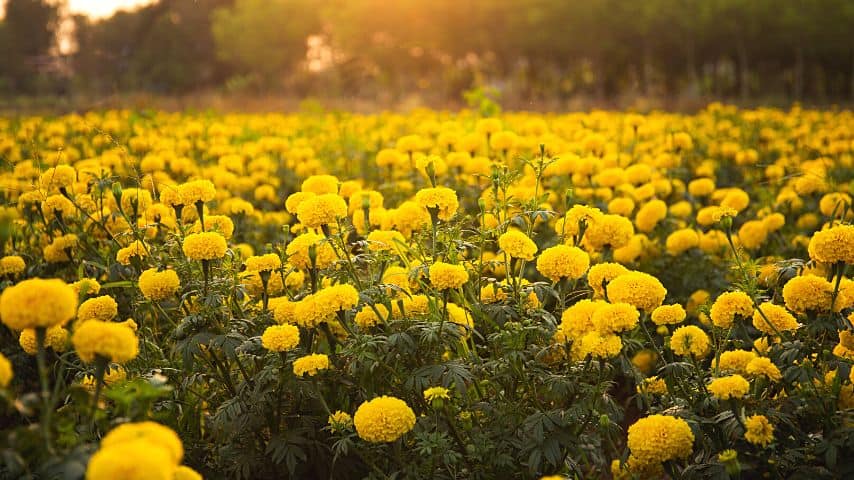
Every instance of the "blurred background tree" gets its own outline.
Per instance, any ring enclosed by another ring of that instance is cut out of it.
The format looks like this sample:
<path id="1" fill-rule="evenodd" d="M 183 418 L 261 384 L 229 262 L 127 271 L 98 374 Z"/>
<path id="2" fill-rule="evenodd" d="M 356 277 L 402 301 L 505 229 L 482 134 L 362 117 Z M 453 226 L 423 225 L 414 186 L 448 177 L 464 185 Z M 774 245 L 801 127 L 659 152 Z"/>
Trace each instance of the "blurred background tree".
<path id="1" fill-rule="evenodd" d="M 143 91 L 161 94 L 191 94 L 203 91 L 218 91 L 395 100 L 417 94 L 433 105 L 461 98 L 462 91 L 486 85 L 499 90 L 505 103 L 522 107 L 540 102 L 562 102 L 581 97 L 607 102 L 622 98 L 682 98 L 824 103 L 852 101 L 854 94 L 854 4 L 849 0 L 437 0 L 161 0 L 102 19 L 73 16 L 73 28 L 62 31 L 59 26 L 68 18 L 61 0 L 5 0 L 5 15 L 0 26 L 0 84 L 5 95 L 72 92 L 96 95 Z M 53 83 L 39 80 L 53 76 Z"/>

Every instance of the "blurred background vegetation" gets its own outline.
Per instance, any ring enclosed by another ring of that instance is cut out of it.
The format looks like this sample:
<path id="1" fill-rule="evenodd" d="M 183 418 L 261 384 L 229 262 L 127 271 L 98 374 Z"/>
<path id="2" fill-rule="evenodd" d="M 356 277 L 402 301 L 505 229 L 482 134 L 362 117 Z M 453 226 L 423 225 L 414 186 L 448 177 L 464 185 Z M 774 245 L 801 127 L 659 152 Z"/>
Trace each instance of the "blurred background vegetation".
<path id="1" fill-rule="evenodd" d="M 726 100 L 744 103 L 850 103 L 854 95 L 854 0 L 211 0 L 161 0 L 102 19 L 70 14 L 62 0 L 0 0 L 6 3 L 0 29 L 0 96 L 6 99 L 43 98 L 70 102 L 142 93 L 175 98 L 217 96 L 345 99 L 391 105 L 409 101 L 434 106 L 456 106 L 465 91 L 485 87 L 510 108 L 566 108 L 581 98 L 605 106 L 626 103 Z"/>

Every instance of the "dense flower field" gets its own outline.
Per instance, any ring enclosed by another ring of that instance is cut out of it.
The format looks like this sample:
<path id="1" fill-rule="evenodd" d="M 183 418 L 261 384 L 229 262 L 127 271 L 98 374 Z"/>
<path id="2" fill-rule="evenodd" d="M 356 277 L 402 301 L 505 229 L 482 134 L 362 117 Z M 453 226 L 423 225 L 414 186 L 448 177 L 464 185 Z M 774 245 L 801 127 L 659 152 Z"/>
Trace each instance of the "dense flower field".
<path id="1" fill-rule="evenodd" d="M 854 475 L 854 280 L 854 209 L 854 117 L 851 112 L 746 110 L 715 104 L 695 115 L 610 113 L 481 116 L 473 112 L 416 111 L 410 114 L 227 115 L 116 111 L 49 118 L 0 119 L 0 276 L 1 477 L 78 479 L 375 478 L 839 478 Z"/>

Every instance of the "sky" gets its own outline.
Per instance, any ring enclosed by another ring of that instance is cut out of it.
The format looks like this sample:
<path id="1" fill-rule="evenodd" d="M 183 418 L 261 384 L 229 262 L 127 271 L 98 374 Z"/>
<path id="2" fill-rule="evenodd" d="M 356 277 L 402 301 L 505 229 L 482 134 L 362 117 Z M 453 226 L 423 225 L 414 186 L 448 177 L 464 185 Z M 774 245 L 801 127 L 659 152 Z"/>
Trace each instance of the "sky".
<path id="1" fill-rule="evenodd" d="M 80 13 L 88 15 L 94 18 L 101 18 L 111 16 L 116 10 L 123 9 L 128 9 L 153 2 L 151 0 L 68 0 L 67 3 L 70 13 Z"/>

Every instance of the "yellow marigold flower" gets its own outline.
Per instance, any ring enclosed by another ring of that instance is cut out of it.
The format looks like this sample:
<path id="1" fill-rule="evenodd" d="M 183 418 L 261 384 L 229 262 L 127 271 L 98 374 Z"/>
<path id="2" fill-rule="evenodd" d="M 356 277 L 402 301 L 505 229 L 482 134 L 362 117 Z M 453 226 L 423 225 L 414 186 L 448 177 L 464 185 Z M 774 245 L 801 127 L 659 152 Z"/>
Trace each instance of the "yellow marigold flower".
<path id="1" fill-rule="evenodd" d="M 329 369 L 329 360 L 327 355 L 323 354 L 310 354 L 296 359 L 293 363 L 293 371 L 296 376 L 301 377 L 306 375 L 311 376 L 315 376 L 318 372 Z"/>
<path id="2" fill-rule="evenodd" d="M 147 247 L 143 242 L 136 240 L 128 246 L 120 249 L 117 253 L 116 260 L 123 265 L 130 265 L 133 257 L 144 258 L 148 255 Z"/>
<path id="3" fill-rule="evenodd" d="M 753 312 L 753 301 L 748 295 L 740 291 L 722 293 L 715 301 L 711 307 L 710 312 L 710 317 L 714 325 L 718 327 L 727 329 L 732 327 L 733 323 L 736 318 L 747 319 Z"/>
<path id="4" fill-rule="evenodd" d="M 175 480 L 175 473 L 177 466 L 172 460 L 168 450 L 152 442 L 143 440 L 131 440 L 107 448 L 103 447 L 92 456 L 87 466 L 86 475 L 86 480 L 113 480 L 117 479 L 130 480 Z"/>
<path id="5" fill-rule="evenodd" d="M 817 312 L 826 312 L 830 311 L 834 289 L 834 285 L 830 282 L 821 277 L 812 275 L 794 277 L 787 282 L 782 291 L 784 301 L 787 308 L 792 311 L 798 313 Z"/>
<path id="6" fill-rule="evenodd" d="M 498 244 L 501 250 L 509 256 L 513 258 L 517 258 L 532 261 L 538 249 L 536 244 L 524 233 L 518 230 L 509 230 L 498 238 Z"/>
<path id="7" fill-rule="evenodd" d="M 717 367 L 724 372 L 730 372 L 742 374 L 746 374 L 747 365 L 754 359 L 758 357 L 754 352 L 745 350 L 733 350 L 731 351 L 722 352 Z M 716 365 L 713 361 L 713 367 Z"/>
<path id="8" fill-rule="evenodd" d="M 14 376 L 14 374 L 11 362 L 6 358 L 7 357 L 0 352 L 0 388 L 7 388 Z"/>
<path id="9" fill-rule="evenodd" d="M 462 287 L 469 279 L 468 273 L 464 266 L 460 265 L 455 265 L 442 262 L 437 262 L 429 267 L 429 277 L 431 285 L 438 290 L 455 289 Z"/>
<path id="10" fill-rule="evenodd" d="M 368 249 L 372 251 L 387 251 L 398 252 L 402 245 L 406 245 L 406 239 L 399 231 L 376 230 L 367 235 Z"/>
<path id="11" fill-rule="evenodd" d="M 226 239 L 230 239 L 233 235 L 235 229 L 233 221 L 230 217 L 223 215 L 206 215 L 204 219 L 205 231 L 208 232 L 217 232 L 223 235 Z M 189 231 L 191 233 L 198 233 L 202 232 L 201 224 L 198 220 Z"/>
<path id="12" fill-rule="evenodd" d="M 748 363 L 745 370 L 747 374 L 755 377 L 759 376 L 763 376 L 774 382 L 779 382 L 782 378 L 780 370 L 768 357 L 756 357 Z"/>
<path id="13" fill-rule="evenodd" d="M 749 391 L 750 386 L 749 382 L 740 375 L 737 374 L 712 380 L 707 389 L 712 393 L 714 397 L 720 400 L 737 399 L 743 398 Z"/>
<path id="14" fill-rule="evenodd" d="M 182 248 L 185 255 L 192 260 L 213 260 L 221 258 L 226 255 L 227 245 L 225 237 L 221 234 L 216 232 L 204 232 L 191 234 L 184 238 Z"/>
<path id="15" fill-rule="evenodd" d="M 298 211 L 300 205 L 306 200 L 317 195 L 310 192 L 295 192 L 288 196 L 285 202 L 285 207 L 288 212 L 295 215 Z"/>
<path id="16" fill-rule="evenodd" d="M 3 256 L 0 260 L 0 276 L 5 275 L 13 276 L 22 273 L 26 268 L 26 263 L 22 257 L 14 255 Z"/>
<path id="17" fill-rule="evenodd" d="M 838 215 L 846 205 L 850 207 L 852 203 L 851 196 L 843 192 L 832 192 L 823 196 L 819 202 L 819 209 L 823 215 L 829 217 L 835 213 Z"/>
<path id="18" fill-rule="evenodd" d="M 639 231 L 647 233 L 652 232 L 660 221 L 667 217 L 667 204 L 661 200 L 652 200 L 641 206 L 636 215 L 635 220 L 635 225 Z"/>
<path id="19" fill-rule="evenodd" d="M 362 329 L 367 329 L 377 324 L 385 321 L 388 317 L 388 310 L 384 305 L 380 304 L 374 305 L 364 305 L 354 317 L 354 322 Z M 376 315 L 379 311 L 380 316 Z"/>
<path id="20" fill-rule="evenodd" d="M 90 320 L 109 321 L 116 317 L 118 313 L 118 305 L 112 297 L 105 295 L 85 300 L 79 307 L 77 313 L 78 320 L 82 322 Z"/>
<path id="21" fill-rule="evenodd" d="M 49 263 L 58 263 L 70 261 L 79 242 L 77 235 L 71 234 L 67 234 L 56 238 L 48 245 L 43 250 L 44 259 Z"/>
<path id="22" fill-rule="evenodd" d="M 612 358 L 618 355 L 622 349 L 622 340 L 618 335 L 608 334 L 603 335 L 595 331 L 586 334 L 581 338 L 580 347 L 578 353 L 581 358 L 587 357 L 588 355 L 594 358 L 603 359 Z"/>
<path id="23" fill-rule="evenodd" d="M 700 238 L 697 232 L 689 227 L 684 229 L 676 230 L 667 237 L 666 242 L 666 248 L 668 253 L 675 256 L 679 255 L 691 249 L 699 246 Z"/>
<path id="24" fill-rule="evenodd" d="M 48 190 L 71 187 L 77 179 L 77 173 L 75 169 L 68 165 L 58 165 L 55 167 L 49 168 L 42 173 L 39 177 L 39 185 Z"/>
<path id="25" fill-rule="evenodd" d="M 443 387 L 431 387 L 423 390 L 423 395 L 425 399 L 428 403 L 432 403 L 435 400 L 440 399 L 449 400 L 450 398 L 448 389 Z"/>
<path id="26" fill-rule="evenodd" d="M 711 214 L 711 218 L 712 222 L 716 223 L 720 221 L 725 218 L 730 218 L 734 217 L 738 215 L 738 211 L 732 208 L 724 206 L 720 206 L 716 207 L 712 207 Z"/>
<path id="27" fill-rule="evenodd" d="M 312 267 L 309 251 L 313 245 L 316 255 L 315 262 L 316 269 L 325 269 L 335 261 L 336 257 L 335 253 L 331 245 L 326 241 L 324 236 L 309 232 L 300 235 L 293 239 L 288 245 L 285 252 L 288 256 L 288 262 L 299 269 L 306 270 Z"/>
<path id="28" fill-rule="evenodd" d="M 696 358 L 702 358 L 708 355 L 711 347 L 709 337 L 703 330 L 696 326 L 690 325 L 677 328 L 673 333 L 670 339 L 670 347 L 673 352 L 681 356 L 692 356 Z"/>
<path id="29" fill-rule="evenodd" d="M 647 312 L 651 312 L 663 303 L 667 291 L 658 279 L 651 275 L 641 272 L 633 271 L 618 276 L 611 281 L 607 288 L 608 299 L 613 302 L 617 302 L 628 303 L 638 308 Z"/>
<path id="30" fill-rule="evenodd" d="M 360 405 L 354 416 L 354 423 L 357 433 L 361 439 L 373 443 L 384 443 L 393 442 L 414 428 L 416 421 L 415 415 L 411 408 L 404 401 L 394 397 L 382 396 L 365 402 Z"/>
<path id="31" fill-rule="evenodd" d="M 57 325 L 46 329 L 45 348 L 50 348 L 60 354 L 66 350 L 68 339 L 68 331 L 60 325 Z M 29 328 L 23 330 L 19 337 L 19 344 L 26 353 L 34 356 L 37 352 L 37 344 L 35 330 Z"/>
<path id="32" fill-rule="evenodd" d="M 135 441 L 144 441 L 165 451 L 172 464 L 176 465 L 180 463 L 184 454 L 182 442 L 176 433 L 170 428 L 151 421 L 121 424 L 109 432 L 101 441 L 101 449 L 103 450 Z"/>
<path id="33" fill-rule="evenodd" d="M 174 270 L 164 270 L 160 271 L 156 268 L 152 268 L 143 271 L 140 275 L 138 281 L 139 288 L 145 298 L 154 301 L 164 300 L 174 296 L 181 288 L 180 280 L 177 274 Z"/>
<path id="34" fill-rule="evenodd" d="M 295 316 L 295 308 L 298 302 L 292 302 L 286 297 L 279 297 L 275 298 L 270 298 L 268 304 L 269 308 L 274 314 L 274 319 L 277 324 L 292 324 L 296 323 Z"/>
<path id="35" fill-rule="evenodd" d="M 195 180 L 179 185 L 177 189 L 181 204 L 186 206 L 190 205 L 194 205 L 198 202 L 211 202 L 216 196 L 216 190 L 214 184 L 208 180 Z"/>
<path id="36" fill-rule="evenodd" d="M 151 194 L 148 190 L 135 188 L 122 189 L 121 199 L 120 203 L 123 211 L 130 215 L 134 214 L 134 211 L 138 215 L 144 212 L 152 203 L 152 198 Z"/>
<path id="37" fill-rule="evenodd" d="M 686 318 L 687 314 L 681 305 L 677 304 L 671 305 L 663 305 L 656 308 L 652 311 L 651 318 L 656 325 L 668 325 L 681 323 Z"/>
<path id="38" fill-rule="evenodd" d="M 301 185 L 301 190 L 304 192 L 309 192 L 317 195 L 330 194 L 334 194 L 338 192 L 340 182 L 338 178 L 332 175 L 312 175 L 304 180 Z"/>
<path id="39" fill-rule="evenodd" d="M 72 202 L 62 195 L 51 195 L 42 202 L 42 209 L 48 221 L 52 220 L 54 216 L 58 216 L 62 218 L 66 221 L 75 216 L 76 208 Z"/>
<path id="40" fill-rule="evenodd" d="M 99 283 L 95 279 L 84 278 L 70 285 L 74 291 L 76 297 L 84 296 L 89 295 L 94 295 L 99 293 L 101 288 Z"/>
<path id="41" fill-rule="evenodd" d="M 72 342 L 79 357 L 86 363 L 92 363 L 97 355 L 106 358 L 115 363 L 124 363 L 135 358 L 138 353 L 138 338 L 132 329 L 122 324 L 92 320 L 79 325 L 72 336 Z"/>
<path id="42" fill-rule="evenodd" d="M 318 228 L 329 225 L 335 225 L 338 219 L 347 216 L 348 212 L 346 202 L 339 195 L 332 193 L 313 196 L 306 199 L 300 203 L 297 209 L 297 219 L 304 225 L 310 228 Z"/>
<path id="43" fill-rule="evenodd" d="M 668 391 L 666 383 L 664 380 L 656 376 L 652 376 L 643 380 L 643 383 L 637 387 L 638 393 L 645 392 L 649 394 L 663 395 L 667 393 Z"/>
<path id="44" fill-rule="evenodd" d="M 603 305 L 592 314 L 591 320 L 596 331 L 602 335 L 618 333 L 633 329 L 637 325 L 640 314 L 634 306 L 626 303 L 615 303 Z"/>
<path id="45" fill-rule="evenodd" d="M 759 305 L 759 309 L 753 313 L 753 326 L 764 333 L 770 335 L 776 335 L 780 332 L 797 330 L 800 326 L 795 318 L 783 307 L 765 301 L 763 304 Z"/>
<path id="46" fill-rule="evenodd" d="M 433 187 L 419 190 L 416 194 L 415 201 L 421 206 L 427 209 L 437 209 L 439 219 L 445 221 L 450 220 L 459 208 L 459 204 L 456 192 L 450 188 L 444 187 Z"/>
<path id="47" fill-rule="evenodd" d="M 843 262 L 847 264 L 854 264 L 854 225 L 840 225 L 814 233 L 811 239 L 808 248 L 810 258 L 816 261 L 827 263 Z"/>
<path id="48" fill-rule="evenodd" d="M 280 257 L 274 253 L 270 253 L 264 255 L 248 257 L 245 261 L 246 270 L 260 272 L 266 271 L 268 272 L 278 270 L 282 265 Z"/>
<path id="49" fill-rule="evenodd" d="M 623 247 L 628 244 L 634 234 L 634 228 L 630 220 L 624 217 L 617 215 L 607 214 L 593 222 L 587 229 L 584 236 L 585 245 L 591 249 L 596 251 L 600 251 L 607 247 L 613 249 L 617 249 Z"/>
<path id="50" fill-rule="evenodd" d="M 563 278 L 577 279 L 582 277 L 588 269 L 590 264 L 590 259 L 588 254 L 579 248 L 565 245 L 558 245 L 544 250 L 537 260 L 537 270 L 544 276 L 554 282 L 556 282 Z"/>
<path id="51" fill-rule="evenodd" d="M 730 208 L 740 212 L 747 208 L 750 202 L 749 195 L 743 190 L 736 188 L 732 188 L 727 191 L 719 206 Z"/>
<path id="52" fill-rule="evenodd" d="M 589 286 L 593 289 L 595 298 L 603 298 L 605 294 L 605 290 L 610 282 L 615 278 L 631 271 L 619 263 L 600 263 L 592 266 L 589 270 L 587 276 Z"/>
<path id="53" fill-rule="evenodd" d="M 567 338 L 574 340 L 578 340 L 586 334 L 594 330 L 592 318 L 595 312 L 600 308 L 609 304 L 600 300 L 595 300 L 583 299 L 565 310 L 562 315 L 559 329 L 564 333 Z"/>
<path id="54" fill-rule="evenodd" d="M 586 225 L 586 228 L 595 223 L 605 215 L 597 208 L 584 205 L 576 204 L 571 207 L 566 213 L 564 217 L 558 220 L 555 224 L 555 232 L 562 237 L 571 237 L 579 234 L 582 225 Z"/>
<path id="55" fill-rule="evenodd" d="M 15 285 L 5 289 L 0 297 L 0 320 L 11 329 L 20 331 L 29 328 L 47 328 L 59 325 L 64 325 L 75 316 L 77 307 L 77 296 L 72 288 L 60 279 L 40 279 L 36 278 L 22 281 Z"/>
<path id="56" fill-rule="evenodd" d="M 268 350 L 275 352 L 285 352 L 291 350 L 297 346 L 300 340 L 299 329 L 292 325 L 284 324 L 267 327 L 261 337 L 262 346 Z"/>
<path id="57" fill-rule="evenodd" d="M 773 441 L 773 436 L 774 428 L 773 426 L 764 415 L 753 415 L 745 419 L 745 439 L 752 444 L 762 446 L 766 446 Z"/>
<path id="58" fill-rule="evenodd" d="M 688 192 L 695 197 L 705 197 L 711 195 L 716 188 L 714 180 L 709 178 L 699 178 L 689 182 L 688 187 Z"/>
<path id="59" fill-rule="evenodd" d="M 635 202 L 631 198 L 627 197 L 619 197 L 612 200 L 608 203 L 608 213 L 629 217 L 633 211 L 635 207 Z"/>
<path id="60" fill-rule="evenodd" d="M 359 301 L 359 293 L 357 289 L 349 284 L 339 284 L 320 290 L 316 295 L 319 302 L 323 304 L 325 308 L 333 312 L 344 310 L 348 310 L 356 306 Z"/>
<path id="61" fill-rule="evenodd" d="M 761 246 L 766 241 L 768 234 L 767 226 L 761 221 L 757 220 L 746 221 L 739 229 L 738 234 L 738 239 L 741 246 L 748 249 L 755 249 Z"/>
<path id="62" fill-rule="evenodd" d="M 350 414 L 339 410 L 329 415 L 328 420 L 328 424 L 334 432 L 342 432 L 350 430 L 353 426 L 353 419 Z"/>
<path id="63" fill-rule="evenodd" d="M 628 430 L 627 444 L 632 456 L 641 465 L 647 465 L 654 466 L 670 460 L 682 459 L 690 455 L 693 449 L 694 436 L 690 427 L 685 420 L 666 415 L 651 415 L 636 421 Z"/>

